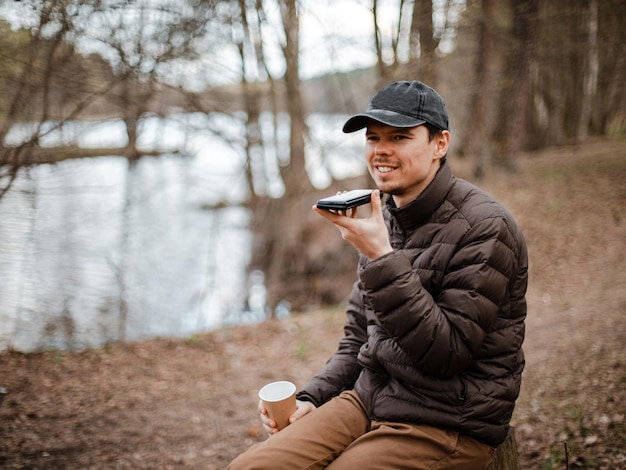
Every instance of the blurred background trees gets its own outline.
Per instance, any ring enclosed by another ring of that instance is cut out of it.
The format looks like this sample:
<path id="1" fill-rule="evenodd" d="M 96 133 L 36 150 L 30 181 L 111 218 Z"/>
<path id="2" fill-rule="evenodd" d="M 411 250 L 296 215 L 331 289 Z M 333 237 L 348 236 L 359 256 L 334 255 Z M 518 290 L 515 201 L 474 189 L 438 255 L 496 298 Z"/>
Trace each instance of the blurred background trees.
<path id="1" fill-rule="evenodd" d="M 310 164 L 305 149 L 311 138 L 307 119 L 314 113 L 344 115 L 362 110 L 375 90 L 392 79 L 419 79 L 439 90 L 449 106 L 454 136 L 454 155 L 471 160 L 477 179 L 492 166 L 515 172 L 519 152 L 604 136 L 623 135 L 626 128 L 625 57 L 624 53 L 626 4 L 621 1 L 456 0 L 354 1 L 354 9 L 370 11 L 368 28 L 372 33 L 365 43 L 345 38 L 342 31 L 327 31 L 316 38 L 343 64 L 346 50 L 371 58 L 370 65 L 348 70 L 331 66 L 331 59 L 319 64 L 321 72 L 304 76 L 302 62 L 310 60 L 302 48 L 303 18 L 316 13 L 315 2 L 288 0 L 143 0 L 34 0 L 3 3 L 0 14 L 0 110 L 0 198 L 9 190 L 16 177 L 33 166 L 77 158 L 118 155 L 128 159 L 127 211 L 139 195 L 133 190 L 133 169 L 137 160 L 162 154 L 137 145 L 139 124 L 148 117 L 187 113 L 227 116 L 241 122 L 246 135 L 231 137 L 215 127 L 206 129 L 242 153 L 251 230 L 254 236 L 249 269 L 264 272 L 270 312 L 281 299 L 289 299 L 295 308 L 340 301 L 346 290 L 337 286 L 336 275 L 350 270 L 355 256 L 310 218 L 310 208 L 316 197 L 349 185 L 367 185 L 367 175 L 352 182 L 332 181 L 329 188 L 316 189 L 309 178 Z M 41 139 L 70 120 L 119 119 L 125 124 L 127 141 L 123 147 L 82 149 L 73 143 L 52 148 L 40 145 Z M 5 139 L 15 125 L 29 123 L 30 136 L 16 145 Z M 120 265 L 120 317 L 124 311 L 123 261 Z M 282 144 L 280 133 L 287 123 L 287 145 Z M 268 119 L 271 132 L 262 131 Z"/>

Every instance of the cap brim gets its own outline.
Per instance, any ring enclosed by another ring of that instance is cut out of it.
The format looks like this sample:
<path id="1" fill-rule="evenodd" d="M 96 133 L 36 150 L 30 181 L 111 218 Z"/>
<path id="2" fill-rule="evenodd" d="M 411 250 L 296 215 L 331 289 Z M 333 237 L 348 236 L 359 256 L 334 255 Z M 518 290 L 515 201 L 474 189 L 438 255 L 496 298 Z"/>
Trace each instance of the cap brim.
<path id="1" fill-rule="evenodd" d="M 364 113 L 353 116 L 343 125 L 343 133 L 351 133 L 367 127 L 368 121 L 372 120 L 394 127 L 415 127 L 424 124 L 426 121 L 402 114 L 391 111 L 379 109 L 374 110 L 369 110 Z"/>

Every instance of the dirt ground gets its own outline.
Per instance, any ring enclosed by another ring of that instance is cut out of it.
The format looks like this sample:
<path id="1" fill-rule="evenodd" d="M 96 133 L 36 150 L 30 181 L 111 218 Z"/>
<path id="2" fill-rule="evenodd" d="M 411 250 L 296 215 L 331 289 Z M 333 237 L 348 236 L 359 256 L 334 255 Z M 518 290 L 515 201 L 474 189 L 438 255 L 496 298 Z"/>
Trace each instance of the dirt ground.
<path id="1" fill-rule="evenodd" d="M 228 328 L 184 339 L 157 339 L 79 352 L 48 351 L 34 354 L 0 353 L 0 399 L 0 469 L 159 469 L 180 468 L 225 469 L 229 461 L 251 444 L 266 437 L 256 416 L 256 392 L 260 386 L 272 380 L 288 379 L 301 386 L 317 371 L 336 347 L 344 320 L 341 306 L 255 325 Z M 568 468 L 626 469 L 626 183 L 626 141 L 604 141 L 528 154 L 523 159 L 519 176 L 490 173 L 481 185 L 509 207 L 525 232 L 531 257 L 526 349 L 527 361 L 522 390 L 513 420 L 523 469 L 562 469 Z M 457 174 L 463 175 L 465 162 L 452 162 Z"/>

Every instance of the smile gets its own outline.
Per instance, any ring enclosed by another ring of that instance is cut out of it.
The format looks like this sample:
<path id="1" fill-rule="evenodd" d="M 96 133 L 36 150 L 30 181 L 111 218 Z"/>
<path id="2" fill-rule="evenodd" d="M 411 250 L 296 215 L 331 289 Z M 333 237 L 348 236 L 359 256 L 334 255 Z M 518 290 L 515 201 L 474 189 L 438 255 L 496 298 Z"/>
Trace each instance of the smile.
<path id="1" fill-rule="evenodd" d="M 378 171 L 382 173 L 386 173 L 390 172 L 394 170 L 394 168 L 386 166 L 379 166 L 377 167 L 376 167 Z"/>

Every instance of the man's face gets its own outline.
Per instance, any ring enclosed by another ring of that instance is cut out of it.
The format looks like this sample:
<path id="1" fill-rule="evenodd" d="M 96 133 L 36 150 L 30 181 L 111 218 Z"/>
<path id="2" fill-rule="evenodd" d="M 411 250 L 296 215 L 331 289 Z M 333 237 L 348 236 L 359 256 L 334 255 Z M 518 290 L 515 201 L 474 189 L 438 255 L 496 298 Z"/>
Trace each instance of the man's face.
<path id="1" fill-rule="evenodd" d="M 366 154 L 368 169 L 378 188 L 383 192 L 393 195 L 395 203 L 398 207 L 406 204 L 416 198 L 433 179 L 448 148 L 450 136 L 449 131 L 444 131 L 430 142 L 428 129 L 424 126 L 419 126 L 411 128 L 396 128 L 370 120 L 366 132 Z"/>

